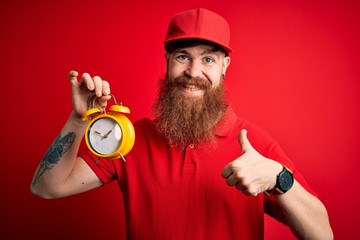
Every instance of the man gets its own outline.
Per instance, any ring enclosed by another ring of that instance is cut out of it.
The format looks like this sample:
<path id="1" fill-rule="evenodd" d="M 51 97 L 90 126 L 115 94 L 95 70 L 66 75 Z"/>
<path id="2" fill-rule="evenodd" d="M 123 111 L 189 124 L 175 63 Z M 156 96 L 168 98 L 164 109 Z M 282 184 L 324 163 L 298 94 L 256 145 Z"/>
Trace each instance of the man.
<path id="1" fill-rule="evenodd" d="M 69 75 L 73 94 L 73 111 L 58 137 L 52 145 L 38 167 L 31 186 L 32 192 L 44 198 L 55 198 L 68 196 L 99 187 L 114 180 L 118 181 L 123 194 L 127 226 L 127 239 L 264 239 L 264 212 L 289 226 L 296 236 L 303 239 L 333 239 L 332 232 L 325 207 L 308 186 L 302 176 L 273 139 L 256 126 L 237 117 L 225 99 L 223 81 L 230 62 L 229 27 L 225 19 L 217 14 L 205 9 L 194 9 L 177 14 L 171 20 L 165 40 L 167 71 L 165 79 L 161 80 L 159 95 L 154 107 L 154 120 L 144 119 L 135 123 L 136 139 L 134 147 L 126 157 L 127 162 L 99 159 L 90 152 L 78 153 L 80 143 L 85 131 L 86 125 L 80 118 L 87 109 L 87 101 L 92 92 L 96 95 L 98 105 L 104 107 L 110 98 L 110 84 L 97 76 L 93 77 L 86 73 L 82 75 L 79 83 L 77 71 L 71 71 Z"/>

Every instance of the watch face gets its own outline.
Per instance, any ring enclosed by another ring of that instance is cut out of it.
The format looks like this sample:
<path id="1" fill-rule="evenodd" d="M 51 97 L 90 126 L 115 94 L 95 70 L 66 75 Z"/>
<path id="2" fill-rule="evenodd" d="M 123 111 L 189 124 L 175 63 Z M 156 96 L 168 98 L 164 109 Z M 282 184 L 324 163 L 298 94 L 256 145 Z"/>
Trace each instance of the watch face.
<path id="1" fill-rule="evenodd" d="M 283 171 L 279 176 L 279 184 L 281 189 L 286 192 L 287 191 L 292 187 L 293 183 L 294 182 L 292 173 L 286 170 L 287 171 Z"/>
<path id="2" fill-rule="evenodd" d="M 91 148 L 96 152 L 104 155 L 111 154 L 116 151 L 119 147 L 121 143 L 122 139 L 122 132 L 120 127 L 114 119 L 110 118 L 101 118 L 91 123 L 93 124 L 89 127 L 88 136 L 89 143 Z"/>

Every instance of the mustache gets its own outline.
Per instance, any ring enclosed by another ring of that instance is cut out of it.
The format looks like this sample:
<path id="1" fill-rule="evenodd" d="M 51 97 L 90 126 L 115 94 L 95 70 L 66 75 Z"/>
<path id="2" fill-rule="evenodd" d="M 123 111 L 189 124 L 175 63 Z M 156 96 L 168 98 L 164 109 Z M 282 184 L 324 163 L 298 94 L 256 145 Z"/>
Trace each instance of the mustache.
<path id="1" fill-rule="evenodd" d="M 203 90 L 210 89 L 211 87 L 211 82 L 205 79 L 197 77 L 193 78 L 182 75 L 176 78 L 175 78 L 173 82 L 175 86 L 181 87 L 194 86 L 198 88 Z"/>

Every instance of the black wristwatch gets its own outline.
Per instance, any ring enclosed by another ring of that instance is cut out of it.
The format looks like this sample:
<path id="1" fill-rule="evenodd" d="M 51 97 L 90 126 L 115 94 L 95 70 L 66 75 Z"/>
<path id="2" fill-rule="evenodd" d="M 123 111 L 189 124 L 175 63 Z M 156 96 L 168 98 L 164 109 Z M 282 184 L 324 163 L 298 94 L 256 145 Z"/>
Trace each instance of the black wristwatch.
<path id="1" fill-rule="evenodd" d="M 276 184 L 273 189 L 269 191 L 265 191 L 266 194 L 270 196 L 271 194 L 278 195 L 286 193 L 289 189 L 290 190 L 293 185 L 294 181 L 294 178 L 292 173 L 290 169 L 289 169 L 283 165 L 283 169 L 277 176 Z"/>

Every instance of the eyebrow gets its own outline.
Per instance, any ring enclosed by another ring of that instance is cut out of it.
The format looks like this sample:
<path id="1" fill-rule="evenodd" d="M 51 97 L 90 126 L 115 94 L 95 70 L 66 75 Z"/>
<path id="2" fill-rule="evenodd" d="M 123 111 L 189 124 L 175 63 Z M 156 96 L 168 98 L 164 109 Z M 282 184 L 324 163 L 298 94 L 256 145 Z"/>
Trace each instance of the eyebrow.
<path id="1" fill-rule="evenodd" d="M 179 53 L 190 54 L 185 50 L 181 49 L 180 50 L 176 50 L 172 53 L 176 54 Z"/>
<path id="2" fill-rule="evenodd" d="M 219 59 L 219 51 L 208 50 L 204 50 L 200 55 L 213 54 L 215 54 Z M 178 49 L 180 50 L 175 50 L 174 53 L 175 54 L 181 53 L 189 55 L 191 54 L 186 50 L 184 49 Z"/>

